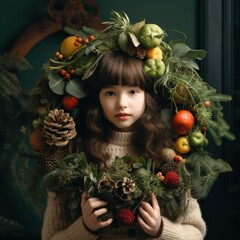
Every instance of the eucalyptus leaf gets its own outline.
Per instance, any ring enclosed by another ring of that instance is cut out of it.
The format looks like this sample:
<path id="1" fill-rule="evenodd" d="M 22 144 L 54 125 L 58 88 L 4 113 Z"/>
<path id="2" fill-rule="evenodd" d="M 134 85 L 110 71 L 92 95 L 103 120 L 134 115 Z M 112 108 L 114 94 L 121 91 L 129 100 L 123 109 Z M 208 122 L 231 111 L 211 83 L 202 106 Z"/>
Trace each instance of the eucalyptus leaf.
<path id="1" fill-rule="evenodd" d="M 177 58 L 185 58 L 196 59 L 200 60 L 204 59 L 207 53 L 205 50 L 194 50 L 190 48 L 184 43 L 180 43 L 180 42 L 172 45 L 174 57 Z"/>
<path id="2" fill-rule="evenodd" d="M 85 82 L 78 79 L 71 79 L 73 80 L 68 80 L 70 81 L 66 83 L 66 87 L 65 89 L 67 93 L 78 98 L 84 98 L 87 94 L 87 89 L 86 84 Z"/>
<path id="3" fill-rule="evenodd" d="M 65 89 L 64 91 L 65 86 L 65 82 L 64 82 L 63 78 L 61 78 L 58 74 L 58 73 L 52 71 L 48 76 L 49 82 L 49 86 L 52 91 L 57 94 L 61 95 L 65 94 Z"/>
<path id="4" fill-rule="evenodd" d="M 194 58 L 200 60 L 204 59 L 206 57 L 207 53 L 207 51 L 205 50 L 200 50 L 202 49 L 198 50 L 192 50 L 192 49 L 186 53 L 186 57 L 190 58 Z"/>
<path id="5" fill-rule="evenodd" d="M 126 51 L 127 50 L 128 42 L 128 38 L 126 33 L 125 32 L 121 32 L 123 33 L 120 33 L 118 40 L 120 46 L 123 51 Z"/>
<path id="6" fill-rule="evenodd" d="M 187 52 L 189 52 L 191 50 L 186 44 L 182 43 L 176 43 L 172 46 L 174 57 L 181 58 L 186 56 Z"/>

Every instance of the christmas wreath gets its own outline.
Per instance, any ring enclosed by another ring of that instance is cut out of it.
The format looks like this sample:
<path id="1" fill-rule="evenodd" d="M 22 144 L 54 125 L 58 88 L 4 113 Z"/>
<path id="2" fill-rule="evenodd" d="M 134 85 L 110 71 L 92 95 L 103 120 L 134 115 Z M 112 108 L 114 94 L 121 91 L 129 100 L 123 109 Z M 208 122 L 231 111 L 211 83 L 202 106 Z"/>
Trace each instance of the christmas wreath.
<path id="1" fill-rule="evenodd" d="M 142 200 L 148 201 L 150 193 L 154 192 L 160 201 L 163 210 L 169 218 L 174 219 L 183 214 L 187 204 L 184 196 L 190 192 L 193 197 L 198 199 L 206 197 L 214 182 L 221 173 L 231 171 L 230 165 L 223 160 L 214 158 L 205 150 L 208 143 L 207 132 L 211 135 L 216 145 L 221 145 L 224 137 L 230 140 L 234 140 L 234 135 L 230 132 L 230 128 L 224 117 L 221 102 L 231 101 L 231 97 L 220 93 L 203 81 L 199 74 L 197 61 L 205 58 L 206 50 L 192 50 L 186 43 L 186 37 L 180 40 L 165 42 L 166 32 L 156 24 L 150 24 L 142 21 L 132 25 L 124 12 L 113 12 L 110 21 L 104 23 L 107 27 L 101 31 L 85 27 L 78 31 L 66 28 L 70 36 L 64 39 L 60 47 L 60 51 L 44 65 L 45 75 L 37 84 L 30 94 L 31 98 L 28 108 L 35 113 L 33 121 L 33 130 L 30 135 L 30 142 L 32 147 L 40 156 L 40 166 L 49 189 L 55 191 L 70 191 L 71 200 L 69 200 L 68 208 L 73 217 L 78 207 L 76 191 L 88 191 L 91 196 L 99 196 L 111 203 L 109 213 L 114 215 L 120 222 L 125 220 L 120 217 L 122 211 L 129 211 L 133 214 Z M 176 145 L 176 151 L 165 147 L 159 154 L 163 164 L 156 169 L 150 160 L 141 157 L 135 158 L 128 156 L 117 158 L 106 172 L 100 171 L 96 165 L 90 164 L 83 153 L 66 154 L 66 147 L 77 134 L 74 119 L 79 114 L 78 105 L 79 99 L 84 98 L 88 93 L 85 81 L 94 73 L 100 59 L 110 50 L 119 50 L 142 60 L 145 74 L 153 80 L 156 93 L 163 94 L 168 105 L 173 113 L 172 120 L 172 128 Z"/>

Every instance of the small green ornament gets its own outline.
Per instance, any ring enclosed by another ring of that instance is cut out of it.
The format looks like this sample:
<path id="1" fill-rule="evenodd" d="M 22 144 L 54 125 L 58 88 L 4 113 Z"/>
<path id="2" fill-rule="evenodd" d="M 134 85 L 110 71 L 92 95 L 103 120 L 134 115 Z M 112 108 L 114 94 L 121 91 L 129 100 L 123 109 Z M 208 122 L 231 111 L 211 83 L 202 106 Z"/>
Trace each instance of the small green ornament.
<path id="1" fill-rule="evenodd" d="M 154 24 L 146 24 L 142 26 L 140 30 L 140 41 L 144 47 L 148 48 L 146 49 L 153 48 L 161 45 L 159 44 L 161 43 L 164 36 L 164 32 L 158 25 Z"/>
<path id="2" fill-rule="evenodd" d="M 145 73 L 150 77 L 154 79 L 158 79 L 163 76 L 163 75 L 165 71 L 165 65 L 163 61 L 158 59 L 148 59 L 145 63 L 143 68 Z"/>

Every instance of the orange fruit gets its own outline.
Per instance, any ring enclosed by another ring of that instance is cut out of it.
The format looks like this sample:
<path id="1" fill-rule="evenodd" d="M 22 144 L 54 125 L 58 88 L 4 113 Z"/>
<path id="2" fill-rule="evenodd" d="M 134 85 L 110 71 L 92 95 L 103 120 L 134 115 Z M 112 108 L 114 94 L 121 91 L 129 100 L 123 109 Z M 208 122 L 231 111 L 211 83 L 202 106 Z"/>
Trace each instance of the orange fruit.
<path id="1" fill-rule="evenodd" d="M 43 138 L 41 134 L 42 134 L 42 130 L 39 128 L 34 130 L 33 129 L 32 133 L 31 133 L 29 138 L 30 144 L 33 150 L 39 152 L 44 152 L 45 148 L 45 143 Z"/>
<path id="2" fill-rule="evenodd" d="M 173 129 L 177 134 L 182 135 L 186 134 L 193 128 L 194 122 L 194 117 L 192 113 L 186 110 L 179 110 L 174 116 L 172 122 Z"/>
<path id="3" fill-rule="evenodd" d="M 146 55 L 148 59 L 157 59 L 162 60 L 163 58 L 163 54 L 162 50 L 158 47 L 154 47 L 156 48 L 147 49 Z"/>
<path id="4" fill-rule="evenodd" d="M 61 54 L 65 57 L 69 57 L 70 56 L 78 49 L 82 47 L 82 44 L 78 43 L 76 47 L 75 43 L 76 41 L 76 36 L 70 36 L 66 38 L 62 41 L 62 42 L 60 46 L 60 50 Z"/>

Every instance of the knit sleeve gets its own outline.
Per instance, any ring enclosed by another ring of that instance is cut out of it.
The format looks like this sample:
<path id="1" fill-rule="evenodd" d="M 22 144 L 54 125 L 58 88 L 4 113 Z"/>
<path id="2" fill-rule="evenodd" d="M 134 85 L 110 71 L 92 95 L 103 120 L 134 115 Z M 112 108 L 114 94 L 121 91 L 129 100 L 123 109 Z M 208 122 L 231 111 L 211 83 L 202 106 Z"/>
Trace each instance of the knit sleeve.
<path id="1" fill-rule="evenodd" d="M 84 240 L 96 240 L 98 236 L 89 232 L 85 227 L 83 223 L 82 217 L 80 217 L 74 222 L 68 225 L 68 220 L 65 213 L 64 208 L 64 202 L 62 198 L 57 197 L 55 193 L 48 192 L 48 198 L 47 205 L 44 216 L 42 231 L 42 240 L 75 240 L 79 239 Z"/>
<path id="2" fill-rule="evenodd" d="M 163 224 L 163 228 L 162 233 L 158 240 L 203 240 L 206 233 L 206 226 L 201 213 L 199 205 L 196 199 L 190 198 L 188 208 L 186 214 L 177 221 L 173 222 L 168 219 L 164 217 L 162 217 Z"/>

